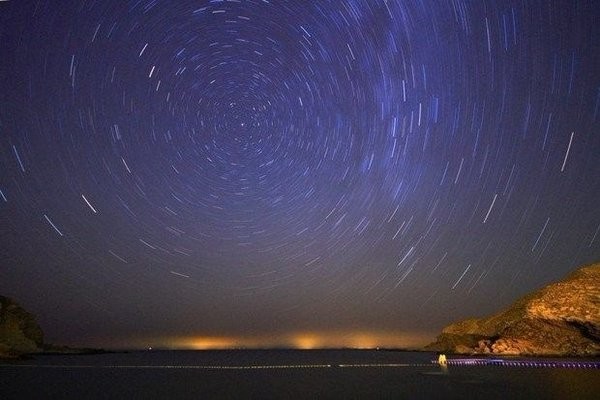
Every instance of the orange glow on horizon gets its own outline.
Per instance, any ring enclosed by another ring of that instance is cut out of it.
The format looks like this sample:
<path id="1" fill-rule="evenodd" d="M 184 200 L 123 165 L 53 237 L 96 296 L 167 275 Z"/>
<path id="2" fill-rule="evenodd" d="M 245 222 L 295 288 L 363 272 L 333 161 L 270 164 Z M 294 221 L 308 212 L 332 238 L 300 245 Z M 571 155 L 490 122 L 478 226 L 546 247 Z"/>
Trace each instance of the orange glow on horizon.
<path id="1" fill-rule="evenodd" d="M 322 346 L 320 341 L 317 335 L 308 333 L 309 334 L 299 334 L 293 337 L 292 341 L 293 345 L 292 347 L 299 349 L 312 349 L 317 348 Z"/>
<path id="2" fill-rule="evenodd" d="M 413 332 L 384 332 L 350 331 L 315 332 L 304 331 L 285 334 L 279 334 L 260 336 L 195 336 L 175 338 L 165 338 L 159 341 L 171 348 L 180 349 L 208 350 L 250 348 L 292 348 L 299 349 L 342 348 L 370 349 L 381 348 L 418 348 L 431 341 L 431 335 Z"/>
<path id="3" fill-rule="evenodd" d="M 372 335 L 366 334 L 358 334 L 352 336 L 350 340 L 352 345 L 347 347 L 360 348 L 368 348 L 385 347 L 383 346 L 379 346 L 377 338 Z"/>
<path id="4" fill-rule="evenodd" d="M 198 338 L 190 339 L 189 348 L 197 350 L 223 349 L 230 348 L 236 348 L 237 342 L 234 338 L 220 337 L 202 337 Z"/>

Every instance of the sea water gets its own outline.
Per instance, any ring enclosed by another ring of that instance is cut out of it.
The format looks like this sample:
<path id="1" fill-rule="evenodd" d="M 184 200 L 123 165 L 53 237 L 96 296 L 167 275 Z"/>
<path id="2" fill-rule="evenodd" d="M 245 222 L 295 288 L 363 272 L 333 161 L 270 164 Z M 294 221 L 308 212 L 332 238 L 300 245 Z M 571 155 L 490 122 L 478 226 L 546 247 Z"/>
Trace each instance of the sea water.
<path id="1" fill-rule="evenodd" d="M 388 351 L 382 350 L 228 350 L 224 351 L 146 351 L 89 355 L 68 355 L 40 356 L 26 360 L 0 361 L 0 399 L 286 399 L 557 399 L 600 399 L 600 369 L 510 367 L 489 365 L 441 367 L 432 363 L 437 357 L 435 353 Z"/>

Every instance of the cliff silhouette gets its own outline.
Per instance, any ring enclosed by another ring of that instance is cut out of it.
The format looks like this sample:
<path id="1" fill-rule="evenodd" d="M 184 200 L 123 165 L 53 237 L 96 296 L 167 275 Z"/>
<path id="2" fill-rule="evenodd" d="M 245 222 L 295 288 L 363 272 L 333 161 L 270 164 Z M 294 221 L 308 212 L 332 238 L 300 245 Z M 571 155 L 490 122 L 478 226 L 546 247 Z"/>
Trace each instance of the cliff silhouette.
<path id="1" fill-rule="evenodd" d="M 505 310 L 486 318 L 467 319 L 445 327 L 434 343 L 429 344 L 425 349 L 435 351 L 462 354 L 546 355 L 571 356 L 600 356 L 600 263 L 595 263 L 578 269 L 559 282 L 553 283 L 518 300 Z"/>

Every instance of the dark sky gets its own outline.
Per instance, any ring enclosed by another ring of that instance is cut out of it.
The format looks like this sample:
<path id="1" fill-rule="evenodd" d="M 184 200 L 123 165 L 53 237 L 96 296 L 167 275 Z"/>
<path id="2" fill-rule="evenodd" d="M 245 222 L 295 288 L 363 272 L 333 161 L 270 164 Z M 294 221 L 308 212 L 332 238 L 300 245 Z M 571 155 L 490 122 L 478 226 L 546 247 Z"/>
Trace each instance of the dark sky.
<path id="1" fill-rule="evenodd" d="M 38 316 L 50 341 L 94 345 L 173 345 L 204 340 L 225 343 L 297 344 L 291 337 L 314 335 L 317 345 L 360 334 L 378 344 L 405 344 L 416 338 L 426 342 L 445 324 L 464 317 L 486 315 L 583 264 L 600 260 L 600 3 L 596 1 L 273 0 L 183 1 L 20 1 L 0 1 L 0 293 L 15 298 Z"/>

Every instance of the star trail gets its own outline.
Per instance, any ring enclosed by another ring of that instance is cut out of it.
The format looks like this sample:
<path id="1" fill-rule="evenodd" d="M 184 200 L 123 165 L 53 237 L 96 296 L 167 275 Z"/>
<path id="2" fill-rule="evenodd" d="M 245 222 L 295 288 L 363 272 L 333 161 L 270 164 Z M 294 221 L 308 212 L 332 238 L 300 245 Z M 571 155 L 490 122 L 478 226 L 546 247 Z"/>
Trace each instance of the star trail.
<path id="1" fill-rule="evenodd" d="M 442 326 L 456 319 L 486 314 L 600 256 L 600 5 L 594 1 L 269 0 L 183 1 L 36 1 L 0 2 L 0 293 L 17 299 L 36 314 L 51 341 L 111 346 L 116 343 L 165 345 L 176 338 L 237 338 L 235 343 L 287 343 L 283 337 L 323 333 L 329 345 L 362 331 L 371 345 L 402 345 L 430 339 Z"/>

